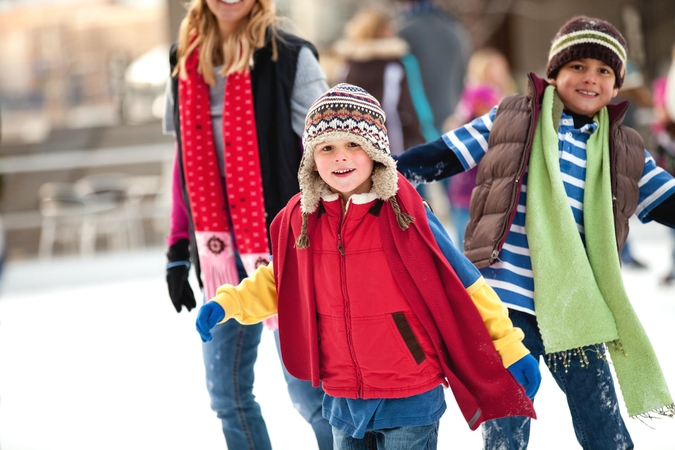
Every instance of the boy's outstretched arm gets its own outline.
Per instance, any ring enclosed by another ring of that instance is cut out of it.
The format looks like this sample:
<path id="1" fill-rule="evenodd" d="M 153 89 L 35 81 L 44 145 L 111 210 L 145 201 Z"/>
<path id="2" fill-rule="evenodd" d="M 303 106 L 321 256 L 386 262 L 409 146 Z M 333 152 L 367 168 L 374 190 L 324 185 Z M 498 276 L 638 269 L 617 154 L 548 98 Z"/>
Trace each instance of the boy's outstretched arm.
<path id="1" fill-rule="evenodd" d="M 671 228 L 675 228 L 675 194 L 672 194 L 661 203 L 655 207 L 647 214 L 647 218 L 667 226 Z"/>
<path id="2" fill-rule="evenodd" d="M 395 158 L 397 162 L 397 168 L 409 181 L 415 185 L 422 183 L 440 180 L 470 169 L 476 166 L 488 150 L 487 144 L 493 121 L 496 115 L 497 106 L 488 113 L 459 128 L 451 131 L 434 141 L 410 148 L 402 154 Z"/>
<path id="3" fill-rule="evenodd" d="M 197 319 L 197 329 L 204 342 L 211 340 L 210 330 L 217 324 L 232 319 L 246 325 L 258 323 L 278 313 L 278 301 L 276 293 L 276 288 L 272 263 L 267 266 L 260 266 L 253 274 L 241 281 L 238 286 L 230 285 L 224 285 L 217 289 L 216 296 L 200 308 Z"/>
<path id="4" fill-rule="evenodd" d="M 414 185 L 420 184 L 446 178 L 464 171 L 464 169 L 459 160 L 446 144 L 442 137 L 437 140 L 412 147 L 400 155 L 394 157 L 397 161 L 397 170 L 402 174 Z"/>
<path id="5" fill-rule="evenodd" d="M 528 397 L 533 398 L 538 390 L 541 380 L 538 362 L 522 343 L 524 335 L 521 329 L 514 327 L 508 315 L 508 310 L 496 293 L 486 282 L 478 270 L 454 245 L 441 223 L 431 211 L 427 210 L 427 216 L 431 229 L 442 252 L 459 277 L 479 312 L 505 367 L 511 372 L 514 377 L 525 389 Z"/>

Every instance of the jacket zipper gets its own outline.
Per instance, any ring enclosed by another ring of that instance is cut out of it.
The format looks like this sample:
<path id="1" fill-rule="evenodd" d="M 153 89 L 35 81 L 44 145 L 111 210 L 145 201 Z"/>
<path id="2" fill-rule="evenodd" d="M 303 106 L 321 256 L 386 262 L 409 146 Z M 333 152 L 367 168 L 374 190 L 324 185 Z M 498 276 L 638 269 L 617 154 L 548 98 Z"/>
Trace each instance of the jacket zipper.
<path id="1" fill-rule="evenodd" d="M 340 256 L 340 281 L 343 300 L 346 335 L 350 353 L 355 369 L 357 381 L 357 398 L 363 398 L 363 390 L 362 375 L 357 360 L 353 344 L 351 325 L 351 318 L 348 294 L 346 284 L 346 266 L 344 246 L 342 242 L 342 227 L 347 213 L 346 211 L 339 222 L 337 232 L 337 245 Z"/>
<path id="2" fill-rule="evenodd" d="M 540 114 L 536 108 L 538 100 L 539 92 L 536 93 L 534 81 L 529 74 L 528 78 L 533 87 L 533 99 L 532 97 L 533 113 L 531 116 L 528 136 L 518 170 L 519 174 L 515 180 L 513 191 L 509 208 L 510 213 L 508 218 L 500 232 L 500 239 L 493 248 L 487 265 L 492 265 L 497 258 L 507 238 L 509 229 L 515 217 L 522 183 L 522 179 L 527 165 L 538 118 Z"/>

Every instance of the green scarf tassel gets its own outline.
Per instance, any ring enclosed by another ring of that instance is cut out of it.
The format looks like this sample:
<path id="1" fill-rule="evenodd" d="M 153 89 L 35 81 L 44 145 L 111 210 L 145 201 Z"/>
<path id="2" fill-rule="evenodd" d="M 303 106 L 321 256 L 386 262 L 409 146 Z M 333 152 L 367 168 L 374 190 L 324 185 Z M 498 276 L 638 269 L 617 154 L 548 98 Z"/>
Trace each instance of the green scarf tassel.
<path id="1" fill-rule="evenodd" d="M 531 256 L 535 289 L 535 309 L 546 352 L 550 354 L 564 352 L 586 346 L 606 343 L 628 411 L 629 416 L 648 416 L 654 412 L 671 416 L 675 408 L 653 348 L 631 304 L 624 287 L 615 238 L 611 185 L 609 145 L 609 121 L 607 109 L 603 108 L 594 118 L 599 126 L 589 139 L 586 146 L 587 160 L 584 194 L 584 219 L 585 249 L 566 194 L 560 170 L 558 143 L 558 124 L 562 110 L 562 104 L 553 86 L 548 86 L 544 95 L 540 119 L 537 125 L 528 170 L 526 209 L 526 230 Z"/>

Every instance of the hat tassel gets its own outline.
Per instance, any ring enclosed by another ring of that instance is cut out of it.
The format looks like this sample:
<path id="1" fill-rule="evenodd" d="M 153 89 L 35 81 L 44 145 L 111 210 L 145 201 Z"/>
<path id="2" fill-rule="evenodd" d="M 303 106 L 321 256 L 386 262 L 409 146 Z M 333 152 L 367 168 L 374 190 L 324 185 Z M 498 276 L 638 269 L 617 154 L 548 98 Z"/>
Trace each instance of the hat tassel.
<path id="1" fill-rule="evenodd" d="M 395 196 L 388 199 L 388 200 L 392 207 L 396 215 L 397 221 L 400 227 L 403 231 L 407 230 L 407 229 L 412 222 L 414 222 L 415 218 L 401 211 L 400 207 L 397 200 Z"/>
<path id="2" fill-rule="evenodd" d="M 310 243 L 309 238 L 307 234 L 308 224 L 308 218 L 309 214 L 302 212 L 302 220 L 301 233 L 296 240 L 295 247 L 299 249 L 304 249 L 308 248 Z"/>

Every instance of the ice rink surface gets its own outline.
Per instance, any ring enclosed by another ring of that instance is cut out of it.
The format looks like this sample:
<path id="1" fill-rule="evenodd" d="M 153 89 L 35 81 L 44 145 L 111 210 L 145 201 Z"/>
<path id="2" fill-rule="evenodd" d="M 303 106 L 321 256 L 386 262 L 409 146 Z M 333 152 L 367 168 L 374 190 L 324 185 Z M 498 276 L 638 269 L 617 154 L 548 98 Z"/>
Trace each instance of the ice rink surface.
<path id="1" fill-rule="evenodd" d="M 196 312 L 176 314 L 170 302 L 164 280 L 164 249 L 159 248 L 129 253 L 106 254 L 87 259 L 63 258 L 48 262 L 26 261 L 7 265 L 0 288 L 0 450 L 179 450 L 189 449 L 213 450 L 226 448 L 218 420 L 210 409 L 204 381 L 200 339 L 194 327 Z M 675 358 L 673 332 L 675 321 L 675 287 L 658 286 L 658 280 L 670 269 L 673 240 L 667 229 L 656 224 L 634 224 L 630 235 L 635 254 L 649 265 L 649 270 L 624 269 L 627 290 L 658 355 L 671 391 L 675 394 Z M 263 411 L 275 450 L 316 449 L 311 429 L 294 410 L 287 395 L 271 331 L 264 332 L 256 368 L 255 392 Z M 535 405 L 539 419 L 533 423 L 530 450 L 578 449 L 564 397 L 546 372 Z M 481 449 L 481 432 L 468 429 L 448 390 L 448 411 L 441 420 L 438 449 Z M 646 425 L 631 419 L 626 422 L 638 450 L 675 450 L 675 419 L 652 420 Z"/>

